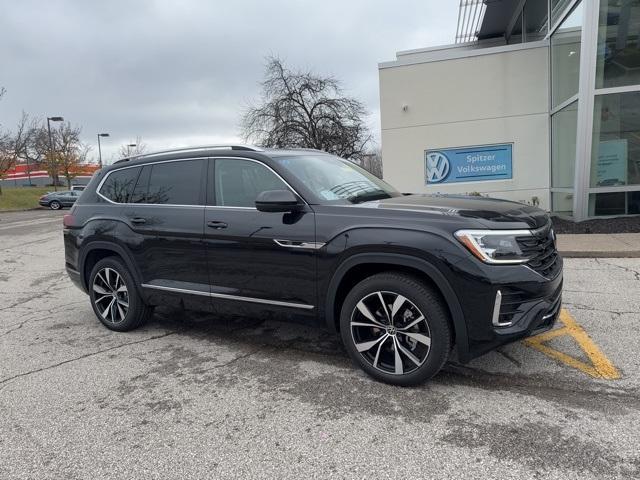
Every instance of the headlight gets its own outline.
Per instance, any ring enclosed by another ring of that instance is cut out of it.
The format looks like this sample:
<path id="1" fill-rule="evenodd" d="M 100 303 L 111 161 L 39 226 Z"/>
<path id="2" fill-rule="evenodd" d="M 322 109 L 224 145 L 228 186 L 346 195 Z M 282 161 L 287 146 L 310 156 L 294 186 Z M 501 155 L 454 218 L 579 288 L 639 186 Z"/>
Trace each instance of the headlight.
<path id="1" fill-rule="evenodd" d="M 525 237 L 533 235 L 530 230 L 458 230 L 454 235 L 470 252 L 485 263 L 494 264 L 519 264 L 527 262 L 530 258 L 524 255 L 515 237 Z"/>

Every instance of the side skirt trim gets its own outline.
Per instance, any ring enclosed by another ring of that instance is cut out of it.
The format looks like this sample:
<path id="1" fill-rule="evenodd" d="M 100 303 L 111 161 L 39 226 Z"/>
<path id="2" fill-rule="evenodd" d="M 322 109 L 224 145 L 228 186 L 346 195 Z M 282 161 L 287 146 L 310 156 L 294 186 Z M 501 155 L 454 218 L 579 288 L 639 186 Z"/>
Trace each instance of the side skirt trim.
<path id="1" fill-rule="evenodd" d="M 141 284 L 142 288 L 154 289 L 178 293 L 182 293 L 231 300 L 272 305 L 310 310 L 316 308 L 312 305 L 302 304 L 287 302 L 239 296 L 219 293 L 206 292 L 170 287 L 147 284 Z"/>

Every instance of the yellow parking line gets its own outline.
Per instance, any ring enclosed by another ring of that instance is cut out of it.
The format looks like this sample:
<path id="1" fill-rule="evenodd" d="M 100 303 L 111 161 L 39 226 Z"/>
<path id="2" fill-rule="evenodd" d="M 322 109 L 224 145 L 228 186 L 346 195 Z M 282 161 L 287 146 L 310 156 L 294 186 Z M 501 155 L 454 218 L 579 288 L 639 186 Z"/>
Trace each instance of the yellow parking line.
<path id="1" fill-rule="evenodd" d="M 524 340 L 525 344 L 570 367 L 575 368 L 595 378 L 602 378 L 611 380 L 621 378 L 620 373 L 612 363 L 593 341 L 586 332 L 571 315 L 567 310 L 562 309 L 559 320 L 565 326 Z M 565 335 L 570 335 L 577 343 L 590 360 L 591 365 L 565 353 L 548 346 L 543 343 L 550 340 Z"/>

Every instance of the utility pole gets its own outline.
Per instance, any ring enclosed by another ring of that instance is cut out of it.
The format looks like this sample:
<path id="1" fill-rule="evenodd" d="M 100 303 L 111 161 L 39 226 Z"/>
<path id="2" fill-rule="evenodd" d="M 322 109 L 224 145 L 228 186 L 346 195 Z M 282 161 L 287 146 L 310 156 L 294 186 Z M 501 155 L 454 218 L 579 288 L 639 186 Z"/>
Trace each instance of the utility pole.
<path id="1" fill-rule="evenodd" d="M 108 137 L 111 135 L 108 133 L 101 133 L 97 134 L 98 139 L 99 159 L 99 167 L 102 168 L 103 166 L 101 152 L 101 140 L 100 142 L 101 137 Z"/>
<path id="2" fill-rule="evenodd" d="M 55 162 L 53 161 L 54 153 L 52 137 L 50 125 L 50 121 L 59 122 L 64 121 L 64 118 L 60 116 L 56 116 L 52 117 L 47 117 L 48 134 L 49 140 L 49 152 L 51 161 L 51 165 L 55 166 Z M 57 191 L 57 179 L 53 171 L 52 173 L 52 178 L 54 186 L 54 191 Z"/>

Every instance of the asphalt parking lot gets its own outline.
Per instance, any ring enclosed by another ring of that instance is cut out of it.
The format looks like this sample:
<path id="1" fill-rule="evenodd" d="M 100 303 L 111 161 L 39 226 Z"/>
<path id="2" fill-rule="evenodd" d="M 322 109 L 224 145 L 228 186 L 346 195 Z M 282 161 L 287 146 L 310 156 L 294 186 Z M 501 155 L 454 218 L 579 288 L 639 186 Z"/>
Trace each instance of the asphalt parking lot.
<path id="1" fill-rule="evenodd" d="M 336 337 L 313 329 L 254 318 L 214 318 L 171 311 L 158 311 L 151 322 L 139 330 L 125 334 L 108 331 L 95 318 L 86 296 L 71 284 L 64 271 L 60 212 L 0 213 L 0 478 L 270 478 L 559 478 L 640 478 L 640 259 L 567 259 L 565 266 L 565 311 L 556 336 L 510 345 L 463 366 L 452 363 L 428 385 L 404 390 L 374 382 L 352 366 Z"/>

